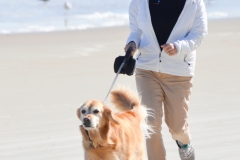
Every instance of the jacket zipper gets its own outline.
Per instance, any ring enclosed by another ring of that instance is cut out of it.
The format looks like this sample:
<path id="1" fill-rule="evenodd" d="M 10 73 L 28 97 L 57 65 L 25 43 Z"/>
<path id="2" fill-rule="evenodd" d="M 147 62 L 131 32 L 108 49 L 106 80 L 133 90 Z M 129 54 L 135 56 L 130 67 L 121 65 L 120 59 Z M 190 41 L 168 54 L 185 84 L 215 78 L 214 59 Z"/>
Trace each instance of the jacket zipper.
<path id="1" fill-rule="evenodd" d="M 160 51 L 159 56 L 159 61 L 161 64 L 161 55 L 162 51 Z"/>
<path id="2" fill-rule="evenodd" d="M 159 58 L 159 62 L 158 65 L 159 63 L 158 69 L 160 73 L 161 71 L 161 61 L 162 63 L 161 56 L 162 52 L 160 48 Z"/>

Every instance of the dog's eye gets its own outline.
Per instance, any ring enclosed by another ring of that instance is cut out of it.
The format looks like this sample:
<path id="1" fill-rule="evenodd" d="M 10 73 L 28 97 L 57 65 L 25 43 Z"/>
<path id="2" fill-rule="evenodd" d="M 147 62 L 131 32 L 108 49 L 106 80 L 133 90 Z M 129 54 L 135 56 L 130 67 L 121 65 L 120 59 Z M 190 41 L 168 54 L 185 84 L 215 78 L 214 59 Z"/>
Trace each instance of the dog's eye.
<path id="1" fill-rule="evenodd" d="M 86 110 L 82 110 L 81 113 L 84 114 L 86 113 Z"/>
<path id="2" fill-rule="evenodd" d="M 93 113 L 97 114 L 98 112 L 99 114 L 99 110 L 94 110 Z"/>

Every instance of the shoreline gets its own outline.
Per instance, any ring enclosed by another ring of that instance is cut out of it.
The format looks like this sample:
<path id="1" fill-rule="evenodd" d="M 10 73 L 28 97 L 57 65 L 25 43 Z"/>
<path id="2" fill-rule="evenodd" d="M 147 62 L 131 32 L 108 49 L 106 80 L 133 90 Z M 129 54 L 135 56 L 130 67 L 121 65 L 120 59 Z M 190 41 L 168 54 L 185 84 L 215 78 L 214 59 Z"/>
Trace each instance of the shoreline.
<path id="1" fill-rule="evenodd" d="M 45 31 L 44 33 L 44 31 L 28 32 L 11 33 L 1 33 L 0 36 L 13 35 L 17 35 L 34 34 L 43 34 L 54 33 L 58 33 L 75 32 L 93 30 L 112 29 L 110 28 L 129 28 L 129 26 L 127 25 L 122 25 L 120 26 L 116 26 L 102 27 L 88 28 L 84 29 L 64 30 L 49 31 Z M 229 22 L 235 21 L 240 19 L 240 17 L 236 17 L 234 18 L 225 18 L 209 19 L 208 22 L 211 23 L 218 23 L 223 21 L 227 22 L 231 21 Z"/>

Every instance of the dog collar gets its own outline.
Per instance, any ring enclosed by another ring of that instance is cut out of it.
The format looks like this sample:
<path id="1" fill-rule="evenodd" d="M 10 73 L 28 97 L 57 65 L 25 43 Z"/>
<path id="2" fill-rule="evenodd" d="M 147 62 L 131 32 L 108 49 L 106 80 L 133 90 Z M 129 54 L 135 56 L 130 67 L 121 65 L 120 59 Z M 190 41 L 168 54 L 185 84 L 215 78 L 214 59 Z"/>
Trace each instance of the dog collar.
<path id="1" fill-rule="evenodd" d="M 85 130 L 86 133 L 88 137 L 90 143 L 89 146 L 90 151 L 93 147 L 93 141 L 91 139 L 87 130 Z"/>

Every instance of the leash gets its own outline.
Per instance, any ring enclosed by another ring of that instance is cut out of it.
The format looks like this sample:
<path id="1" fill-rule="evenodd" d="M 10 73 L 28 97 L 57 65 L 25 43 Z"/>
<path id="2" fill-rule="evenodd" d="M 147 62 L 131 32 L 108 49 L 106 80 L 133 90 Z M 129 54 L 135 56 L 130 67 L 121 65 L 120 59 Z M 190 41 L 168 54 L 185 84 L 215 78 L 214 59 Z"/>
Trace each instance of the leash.
<path id="1" fill-rule="evenodd" d="M 121 65 L 114 79 L 108 92 L 103 102 L 105 102 L 105 101 L 107 98 L 115 83 L 121 70 L 123 67 L 126 61 L 126 60 L 125 58 Z"/>
<path id="2" fill-rule="evenodd" d="M 127 51 L 123 61 L 117 72 L 115 77 L 107 94 L 103 102 L 105 102 L 105 100 L 106 100 L 114 85 L 116 81 L 121 70 L 125 64 L 126 61 L 129 60 L 130 57 L 133 50 L 132 46 L 131 48 L 130 46 Z"/>

